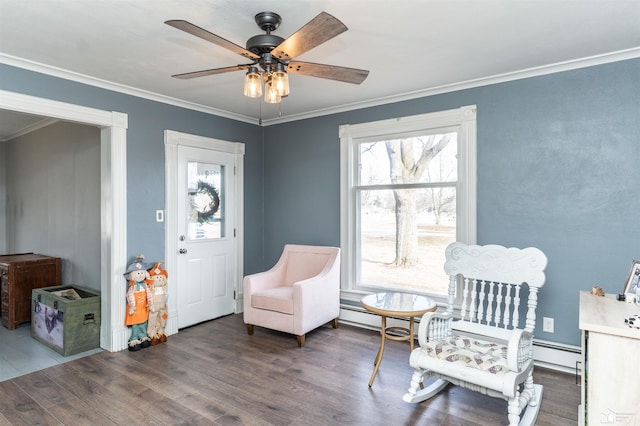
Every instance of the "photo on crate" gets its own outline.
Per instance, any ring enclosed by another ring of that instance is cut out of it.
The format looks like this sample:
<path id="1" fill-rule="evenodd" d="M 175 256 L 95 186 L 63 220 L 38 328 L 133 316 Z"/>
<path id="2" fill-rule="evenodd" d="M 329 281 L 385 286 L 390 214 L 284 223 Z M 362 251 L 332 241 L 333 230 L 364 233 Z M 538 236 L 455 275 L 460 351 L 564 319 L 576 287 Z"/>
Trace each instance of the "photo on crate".
<path id="1" fill-rule="evenodd" d="M 43 340 L 59 348 L 63 348 L 64 314 L 56 309 L 43 303 L 34 300 L 34 309 L 33 318 L 34 324 L 33 329 L 36 335 Z"/>

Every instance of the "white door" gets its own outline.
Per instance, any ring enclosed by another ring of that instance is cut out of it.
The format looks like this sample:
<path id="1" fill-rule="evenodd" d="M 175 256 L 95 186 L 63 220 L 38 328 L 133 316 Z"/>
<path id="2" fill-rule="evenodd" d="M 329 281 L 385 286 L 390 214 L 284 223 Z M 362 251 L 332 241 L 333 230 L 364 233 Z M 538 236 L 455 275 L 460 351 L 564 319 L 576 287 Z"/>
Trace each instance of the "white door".
<path id="1" fill-rule="evenodd" d="M 182 328 L 234 312 L 235 261 L 236 245 L 234 217 L 236 206 L 234 168 L 234 154 L 187 146 L 178 146 L 177 183 L 177 226 L 176 245 L 178 249 L 177 262 L 177 290 L 178 327 Z"/>

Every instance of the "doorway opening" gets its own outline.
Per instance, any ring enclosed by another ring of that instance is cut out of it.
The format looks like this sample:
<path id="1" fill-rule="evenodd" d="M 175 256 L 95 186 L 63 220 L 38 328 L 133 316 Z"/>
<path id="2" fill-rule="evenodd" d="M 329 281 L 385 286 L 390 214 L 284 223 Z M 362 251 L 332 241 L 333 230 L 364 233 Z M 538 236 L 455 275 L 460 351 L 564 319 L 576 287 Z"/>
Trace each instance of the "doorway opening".
<path id="1" fill-rule="evenodd" d="M 121 281 L 126 268 L 126 216 L 127 212 L 126 199 L 126 135 L 128 116 L 124 113 L 102 110 L 6 91 L 0 89 L 0 109 L 36 115 L 98 127 L 100 131 L 101 202 L 101 246 L 100 250 L 101 262 L 100 278 L 101 296 L 101 329 L 100 344 L 103 349 L 110 351 L 118 351 L 127 348 L 128 331 L 125 325 L 119 319 L 123 318 L 126 299 L 125 295 L 126 289 L 124 285 L 111 285 Z"/>

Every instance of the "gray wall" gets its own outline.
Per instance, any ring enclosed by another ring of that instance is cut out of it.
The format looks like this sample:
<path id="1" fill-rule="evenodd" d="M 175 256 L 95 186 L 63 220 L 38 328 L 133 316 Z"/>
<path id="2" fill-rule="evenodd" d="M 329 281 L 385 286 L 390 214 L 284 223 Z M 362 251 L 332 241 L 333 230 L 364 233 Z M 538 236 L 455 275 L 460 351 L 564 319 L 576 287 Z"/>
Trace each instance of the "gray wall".
<path id="1" fill-rule="evenodd" d="M 273 265 L 286 242 L 339 245 L 339 125 L 431 112 L 473 104 L 478 105 L 478 243 L 495 243 L 513 246 L 538 246 L 548 255 L 547 284 L 540 294 L 539 316 L 555 317 L 555 334 L 543 333 L 540 320 L 537 334 L 540 339 L 579 345 L 578 318 L 578 292 L 599 284 L 609 293 L 620 293 L 633 259 L 640 259 L 640 228 L 638 224 L 640 169 L 637 165 L 640 132 L 640 60 L 637 59 L 434 96 L 263 128 L 248 124 L 157 103 L 7 66 L 0 64 L 0 88 L 23 93 L 129 114 L 128 155 L 129 255 L 144 252 L 150 260 L 162 256 L 164 248 L 164 227 L 154 221 L 154 212 L 164 205 L 164 128 L 245 143 L 245 274 Z"/>
<path id="2" fill-rule="evenodd" d="M 70 123 L 59 122 L 5 143 L 6 191 L 7 253 L 33 252 L 62 258 L 62 283 L 79 285 L 100 290 L 100 249 L 101 227 L 100 196 L 101 192 L 100 175 L 100 132 L 98 128 Z"/>
<path id="3" fill-rule="evenodd" d="M 640 166 L 640 58 L 615 63 L 444 94 L 393 104 L 267 127 L 265 131 L 265 236 L 265 264 L 274 264 L 286 242 L 340 245 L 339 202 L 339 126 L 442 110 L 477 104 L 478 168 L 478 243 L 521 247 L 538 246 L 548 255 L 547 282 L 539 297 L 538 319 L 546 316 L 555 318 L 555 334 L 542 332 L 542 321 L 538 321 L 537 338 L 579 346 L 578 315 L 578 292 L 599 284 L 608 293 L 620 293 L 633 259 L 640 259 Z"/>
<path id="4" fill-rule="evenodd" d="M 128 114 L 127 155 L 128 254 L 130 258 L 142 252 L 149 261 L 164 259 L 164 223 L 155 222 L 155 210 L 164 209 L 164 156 L 164 130 L 168 129 L 245 144 L 245 197 L 244 201 L 245 217 L 245 273 L 259 271 L 263 266 L 262 249 L 263 222 L 262 217 L 262 130 L 260 126 L 232 120 L 69 81 L 6 65 L 0 63 L 0 89 L 111 111 L 116 111 Z M 211 86 L 212 96 L 215 92 L 215 86 Z"/>

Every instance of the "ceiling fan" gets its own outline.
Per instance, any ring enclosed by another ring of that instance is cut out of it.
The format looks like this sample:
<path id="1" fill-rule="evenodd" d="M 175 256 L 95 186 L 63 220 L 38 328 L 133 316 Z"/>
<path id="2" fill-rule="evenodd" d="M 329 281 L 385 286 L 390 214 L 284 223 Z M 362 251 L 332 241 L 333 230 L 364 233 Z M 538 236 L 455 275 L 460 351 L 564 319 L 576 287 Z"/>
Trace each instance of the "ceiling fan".
<path id="1" fill-rule="evenodd" d="M 341 21 L 326 12 L 322 12 L 289 37 L 285 39 L 271 33 L 277 29 L 281 22 L 281 17 L 273 12 L 261 12 L 255 15 L 256 24 L 267 34 L 255 35 L 247 40 L 245 48 L 184 20 L 167 20 L 165 24 L 201 38 L 240 55 L 252 61 L 250 63 L 172 75 L 176 78 L 188 79 L 242 70 L 246 70 L 244 95 L 251 97 L 262 97 L 262 81 L 265 85 L 265 102 L 276 103 L 289 94 L 288 73 L 311 76 L 356 84 L 361 84 L 367 77 L 370 71 L 359 69 L 293 60 L 300 55 L 342 33 L 348 29 Z"/>

